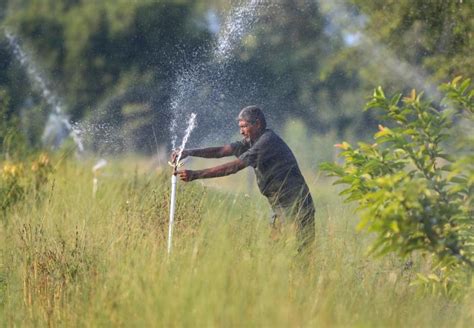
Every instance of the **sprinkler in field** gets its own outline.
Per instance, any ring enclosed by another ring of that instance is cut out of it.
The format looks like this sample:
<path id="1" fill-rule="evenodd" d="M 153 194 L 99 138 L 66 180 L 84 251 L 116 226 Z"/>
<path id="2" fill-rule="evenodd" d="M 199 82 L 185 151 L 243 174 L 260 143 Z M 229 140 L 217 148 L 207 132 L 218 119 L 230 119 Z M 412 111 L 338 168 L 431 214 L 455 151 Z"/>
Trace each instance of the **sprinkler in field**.
<path id="1" fill-rule="evenodd" d="M 196 114 L 192 113 L 188 121 L 188 126 L 185 132 L 181 145 L 179 149 L 176 157 L 174 161 L 167 163 L 173 167 L 173 171 L 171 179 L 171 186 L 170 209 L 169 225 L 168 238 L 168 254 L 172 253 L 171 252 L 172 244 L 172 236 L 173 230 L 175 209 L 176 199 L 177 171 L 183 164 L 181 161 L 182 153 L 184 149 L 188 139 L 191 133 L 195 126 L 195 122 Z"/>
<path id="2" fill-rule="evenodd" d="M 173 168 L 173 173 L 171 179 L 171 187 L 170 210 L 169 224 L 168 243 L 168 254 L 172 253 L 171 252 L 172 240 L 172 236 L 174 221 L 175 208 L 176 200 L 176 196 L 177 174 L 177 169 L 184 165 L 183 164 L 182 162 L 175 161 L 175 163 L 173 163 L 169 162 L 169 163 Z"/>
<path id="3" fill-rule="evenodd" d="M 97 192 L 98 184 L 98 177 L 101 169 L 107 165 L 107 161 L 105 159 L 101 159 L 93 166 L 92 171 L 94 176 L 93 177 L 93 188 L 92 192 L 93 194 L 93 198 L 95 198 Z"/>

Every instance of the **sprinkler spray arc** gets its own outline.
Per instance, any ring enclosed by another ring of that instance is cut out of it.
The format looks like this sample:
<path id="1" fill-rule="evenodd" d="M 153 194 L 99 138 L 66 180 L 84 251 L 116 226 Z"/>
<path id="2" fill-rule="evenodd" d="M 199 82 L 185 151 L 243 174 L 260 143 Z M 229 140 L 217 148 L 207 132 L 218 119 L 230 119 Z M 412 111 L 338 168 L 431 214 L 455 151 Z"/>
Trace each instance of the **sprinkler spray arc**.
<path id="1" fill-rule="evenodd" d="M 0 27 L 0 31 L 2 28 L 5 36 L 12 50 L 13 54 L 19 62 L 25 69 L 28 77 L 34 87 L 39 91 L 41 96 L 52 109 L 43 133 L 43 141 L 47 142 L 48 136 L 55 132 L 58 126 L 63 127 L 67 130 L 68 134 L 73 140 L 77 148 L 78 154 L 82 154 L 85 150 L 81 136 L 81 132 L 78 127 L 70 122 L 68 117 L 63 112 L 63 106 L 57 97 L 48 86 L 48 83 L 36 66 L 31 57 L 21 46 L 17 38 L 8 29 Z M 61 143 L 65 137 L 61 137 Z"/>

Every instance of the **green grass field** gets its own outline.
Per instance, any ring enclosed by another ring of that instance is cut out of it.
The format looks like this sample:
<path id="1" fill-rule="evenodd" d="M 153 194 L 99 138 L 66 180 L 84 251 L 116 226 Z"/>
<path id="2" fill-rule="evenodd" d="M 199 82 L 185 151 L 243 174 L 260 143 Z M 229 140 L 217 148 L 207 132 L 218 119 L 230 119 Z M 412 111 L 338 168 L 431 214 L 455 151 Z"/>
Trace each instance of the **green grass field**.
<path id="1" fill-rule="evenodd" d="M 216 326 L 261 327 L 470 327 L 474 316 L 474 303 L 472 295 L 455 300 L 429 294 L 412 285 L 417 273 L 424 270 L 426 258 L 412 258 L 413 266 L 406 266 L 408 260 L 390 256 L 376 258 L 366 255 L 371 236 L 354 231 L 357 219 L 351 208 L 343 204 L 335 188 L 322 178 L 310 178 L 312 191 L 317 204 L 316 243 L 312 253 L 305 256 L 297 255 L 292 231 L 283 231 L 278 239 L 273 238 L 267 222 L 270 210 L 264 199 L 254 191 L 232 192 L 246 190 L 247 174 L 201 183 L 179 184 L 173 251 L 169 258 L 166 251 L 169 201 L 169 172 L 135 170 L 133 164 L 124 165 L 117 163 L 108 166 L 100 177 L 97 195 L 92 197 L 92 174 L 88 165 L 67 161 L 58 167 L 41 193 L 32 193 L 8 212 L 1 225 L 0 292 L 0 322 L 9 327 L 33 326 L 37 327 L 104 326 L 132 327 L 161 326 L 212 327 Z"/>

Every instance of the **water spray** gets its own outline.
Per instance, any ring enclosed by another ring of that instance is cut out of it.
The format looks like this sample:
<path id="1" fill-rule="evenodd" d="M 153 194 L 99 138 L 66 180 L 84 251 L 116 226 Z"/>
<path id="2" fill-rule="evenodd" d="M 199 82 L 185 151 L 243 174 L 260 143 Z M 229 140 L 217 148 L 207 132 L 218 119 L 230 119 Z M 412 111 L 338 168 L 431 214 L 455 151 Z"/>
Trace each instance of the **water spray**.
<path id="1" fill-rule="evenodd" d="M 169 254 L 171 253 L 173 228 L 174 224 L 174 219 L 176 200 L 177 173 L 178 169 L 184 165 L 181 161 L 182 154 L 188 139 L 192 131 L 195 127 L 195 122 L 196 114 L 192 113 L 188 121 L 187 122 L 188 126 L 186 130 L 180 147 L 177 151 L 178 153 L 173 163 L 169 162 L 173 169 L 173 172 L 171 178 L 171 187 L 170 210 L 169 222 L 168 241 L 168 245 L 167 249 Z"/>
<path id="2" fill-rule="evenodd" d="M 65 128 L 70 137 L 73 139 L 79 153 L 84 153 L 84 146 L 80 135 L 80 131 L 77 127 L 72 125 L 68 117 L 63 112 L 63 106 L 57 96 L 49 87 L 46 79 L 36 66 L 30 55 L 21 47 L 17 37 L 8 30 L 4 28 L 4 33 L 15 57 L 25 69 L 32 86 L 39 90 L 42 97 L 51 108 L 52 110 L 49 116 L 48 121 L 43 134 L 43 141 L 47 140 L 49 135 L 52 135 L 59 128 Z"/>
<path id="3" fill-rule="evenodd" d="M 183 141 L 180 147 L 176 148 L 178 121 L 186 110 L 210 108 L 214 106 L 213 100 L 208 98 L 205 104 L 200 103 L 203 94 L 207 94 L 207 89 L 209 85 L 221 88 L 215 82 L 221 81 L 227 64 L 230 60 L 235 49 L 241 42 L 243 38 L 253 27 L 258 20 L 260 11 L 274 5 L 271 1 L 253 0 L 241 1 L 238 7 L 232 9 L 220 30 L 212 50 L 210 54 L 211 60 L 205 63 L 189 67 L 183 70 L 175 83 L 175 93 L 171 100 L 171 109 L 172 117 L 170 127 L 172 149 L 177 153 L 174 163 L 169 163 L 173 168 L 173 173 L 171 179 L 171 193 L 170 214 L 168 244 L 168 253 L 171 253 L 173 228 L 174 220 L 177 176 L 177 170 L 182 164 L 181 160 L 182 152 L 191 132 L 194 128 L 194 122 L 196 114 L 192 113 L 190 117 Z M 217 72 L 208 77 L 203 73 L 208 71 L 217 68 Z M 196 95 L 199 96 L 197 101 Z"/>
<path id="4" fill-rule="evenodd" d="M 230 96 L 230 87 L 235 91 L 234 78 L 230 76 L 228 68 L 234 64 L 235 51 L 242 43 L 245 37 L 252 31 L 264 12 L 268 12 L 270 8 L 279 7 L 278 1 L 256 0 L 240 0 L 235 2 L 236 6 L 231 8 L 223 19 L 222 24 L 218 23 L 215 27 L 215 40 L 210 43 L 211 47 L 195 52 L 197 56 L 204 55 L 208 60 L 204 62 L 190 62 L 177 72 L 177 78 L 173 86 L 173 92 L 170 102 L 171 122 L 169 127 L 172 149 L 176 149 L 177 137 L 176 131 L 182 128 L 178 121 L 183 115 L 193 111 L 204 113 L 214 120 L 222 113 L 215 113 L 215 107 L 220 107 L 224 97 Z M 245 93 L 252 93 L 252 90 L 241 90 Z"/>

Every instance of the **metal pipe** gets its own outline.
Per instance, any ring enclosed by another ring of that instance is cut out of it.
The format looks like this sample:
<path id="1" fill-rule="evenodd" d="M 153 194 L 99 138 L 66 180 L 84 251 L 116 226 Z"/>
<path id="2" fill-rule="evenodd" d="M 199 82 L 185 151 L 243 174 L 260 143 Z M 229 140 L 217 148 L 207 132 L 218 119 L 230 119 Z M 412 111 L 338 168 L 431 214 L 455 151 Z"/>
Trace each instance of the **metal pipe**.
<path id="1" fill-rule="evenodd" d="M 173 230 L 175 209 L 176 197 L 177 172 L 179 167 L 180 167 L 184 164 L 180 160 L 187 141 L 191 133 L 195 126 L 195 122 L 196 114 L 192 112 L 188 122 L 188 126 L 185 132 L 179 152 L 177 157 L 175 158 L 173 163 L 169 163 L 173 168 L 173 174 L 171 178 L 171 188 L 170 211 L 169 227 L 168 236 L 168 256 L 171 252 L 172 244 L 172 236 Z"/>
<path id="2" fill-rule="evenodd" d="M 171 252 L 172 244 L 172 237 L 174 221 L 175 208 L 176 200 L 176 190 L 177 180 L 176 171 L 175 169 L 171 178 L 171 189 L 170 210 L 169 224 L 168 239 L 168 254 L 172 253 Z"/>

